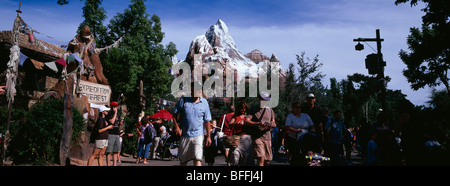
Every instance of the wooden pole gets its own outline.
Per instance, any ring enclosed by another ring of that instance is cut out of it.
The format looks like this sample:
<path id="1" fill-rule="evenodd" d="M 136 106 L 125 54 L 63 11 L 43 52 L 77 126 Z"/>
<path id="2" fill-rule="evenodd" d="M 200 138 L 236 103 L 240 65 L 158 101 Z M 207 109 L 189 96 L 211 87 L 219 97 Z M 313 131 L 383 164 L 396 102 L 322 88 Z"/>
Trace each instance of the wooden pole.
<path id="1" fill-rule="evenodd" d="M 140 80 L 140 87 L 139 85 L 140 93 L 140 103 L 139 101 L 140 105 L 140 114 L 143 113 L 144 109 L 145 111 L 145 107 L 144 92 L 144 85 L 142 80 Z M 143 117 L 145 115 L 144 113 Z"/>
<path id="2" fill-rule="evenodd" d="M 20 60 L 20 46 L 19 48 L 20 40 L 20 35 L 19 31 L 20 25 L 20 14 L 23 12 L 20 10 L 21 6 L 21 2 L 19 2 L 19 9 L 15 11 L 17 12 L 17 16 L 14 22 L 12 32 L 12 48 L 17 47 L 19 51 L 18 52 L 19 58 L 15 59 L 14 63 L 12 66 L 9 61 L 8 63 L 7 86 L 8 108 L 7 126 L 6 127 L 5 135 L 2 136 L 2 141 L 1 158 L 0 165 L 5 165 L 6 161 L 6 153 L 8 145 L 9 137 L 10 122 L 11 118 L 12 104 L 14 100 L 15 92 L 16 92 L 15 87 L 16 78 L 18 73 L 18 64 Z M 13 55 L 15 54 L 11 54 L 11 59 L 9 60 L 13 60 L 14 56 Z"/>
<path id="3" fill-rule="evenodd" d="M 60 144 L 60 165 L 63 166 L 70 165 L 70 151 L 73 129 L 73 125 L 72 110 L 74 97 L 73 93 L 74 87 L 74 80 L 73 76 L 75 75 L 71 75 L 65 80 L 65 84 L 64 103 L 64 113 L 63 128 L 63 132 Z"/>
<path id="4" fill-rule="evenodd" d="M 381 45 L 382 40 L 380 37 L 380 30 L 378 29 L 376 29 L 376 36 L 377 48 L 377 52 L 378 62 L 381 67 L 382 68 L 378 74 L 378 79 L 383 79 L 383 83 L 381 91 L 381 92 L 382 112 L 387 113 L 387 109 L 386 94 L 385 73 L 384 75 L 384 64 L 383 55 L 381 51 L 382 46 Z"/>

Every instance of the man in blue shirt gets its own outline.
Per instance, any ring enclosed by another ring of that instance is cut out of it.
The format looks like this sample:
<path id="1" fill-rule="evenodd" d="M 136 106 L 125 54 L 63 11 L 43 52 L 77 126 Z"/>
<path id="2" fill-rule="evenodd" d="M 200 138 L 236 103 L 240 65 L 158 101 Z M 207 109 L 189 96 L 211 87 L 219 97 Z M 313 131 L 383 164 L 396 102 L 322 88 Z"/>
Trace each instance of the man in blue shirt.
<path id="1" fill-rule="evenodd" d="M 179 149 L 179 157 L 181 166 L 186 166 L 188 161 L 193 160 L 194 166 L 201 166 L 201 163 L 203 155 L 203 142 L 204 138 L 203 127 L 206 126 L 206 146 L 210 146 L 211 142 L 210 135 L 211 130 L 210 127 L 211 115 L 209 105 L 206 99 L 202 97 L 202 90 L 194 92 L 194 83 L 191 83 L 191 93 L 192 97 L 182 97 L 179 102 L 178 102 L 174 111 L 174 130 L 176 134 L 181 136 L 180 140 Z"/>

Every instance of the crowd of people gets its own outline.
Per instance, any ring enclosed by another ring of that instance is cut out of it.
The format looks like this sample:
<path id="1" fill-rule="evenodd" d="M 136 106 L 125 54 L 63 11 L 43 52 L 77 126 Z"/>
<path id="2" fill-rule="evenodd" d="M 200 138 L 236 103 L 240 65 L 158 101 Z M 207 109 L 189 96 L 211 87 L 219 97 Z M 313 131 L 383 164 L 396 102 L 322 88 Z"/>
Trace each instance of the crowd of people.
<path id="1" fill-rule="evenodd" d="M 266 92 L 260 92 L 258 105 L 251 106 L 244 100 L 237 103 L 236 107 L 230 106 L 228 112 L 219 118 L 212 118 L 208 101 L 202 97 L 201 91 L 196 92 L 192 89 L 192 97 L 182 97 L 175 106 L 173 114 L 173 128 L 166 129 L 161 119 L 151 121 L 148 115 L 142 118 L 136 128 L 139 137 L 136 163 L 148 164 L 147 160 L 156 158 L 158 146 L 167 138 L 168 130 L 172 131 L 171 135 L 178 136 L 178 157 L 181 166 L 187 166 L 188 162 L 192 161 L 194 166 L 202 166 L 203 157 L 208 165 L 213 166 L 219 149 L 223 154 L 228 166 L 267 166 L 273 159 L 275 153 L 287 154 L 289 158 L 289 164 L 294 166 L 311 165 L 312 156 L 318 157 L 328 165 L 352 165 L 351 153 L 356 151 L 363 161 L 364 165 L 405 165 L 405 155 L 413 151 L 405 145 L 403 150 L 398 135 L 399 130 L 405 130 L 404 136 L 411 135 L 405 127 L 410 120 L 403 115 L 399 118 L 399 126 L 405 129 L 393 129 L 387 122 L 385 113 L 379 112 L 376 122 L 370 124 L 363 118 L 358 126 L 349 128 L 342 119 L 342 112 L 338 110 L 332 112 L 332 116 L 327 116 L 330 111 L 326 108 L 319 109 L 315 103 L 317 98 L 312 94 L 308 95 L 305 104 L 299 100 L 291 102 L 291 113 L 287 115 L 284 125 L 277 123 L 276 115 L 273 109 L 263 104 L 271 99 L 270 94 Z M 99 108 L 100 115 L 95 128 L 95 148 L 87 164 L 91 166 L 95 157 L 99 157 L 99 165 L 104 165 L 101 161 L 105 153 L 108 166 L 112 157 L 112 165 L 115 166 L 119 158 L 122 131 L 119 130 L 119 126 L 124 123 L 117 117 L 117 102 L 111 102 L 111 108 L 103 107 Z M 412 165 L 416 156 L 407 156 Z M 306 157 L 311 157 L 309 161 Z"/>
<path id="2" fill-rule="evenodd" d="M 236 108 L 230 106 L 229 113 L 222 116 L 218 122 L 212 119 L 207 101 L 201 97 L 201 92 L 193 93 L 194 97 L 182 98 L 178 103 L 175 109 L 176 118 L 180 120 L 175 119 L 175 130 L 181 135 L 180 152 L 180 165 L 185 166 L 191 159 L 195 165 L 200 166 L 203 154 L 208 165 L 213 165 L 214 157 L 217 152 L 217 146 L 221 145 L 227 166 L 267 166 L 273 158 L 273 153 L 278 153 L 278 149 L 283 153 L 288 153 L 290 165 L 311 165 L 305 157 L 320 157 L 324 160 L 330 160 L 328 165 L 352 165 L 351 152 L 357 152 L 366 165 L 405 165 L 401 153 L 400 144 L 395 137 L 395 131 L 387 125 L 385 113 L 380 112 L 376 122 L 371 125 L 363 121 L 360 126 L 349 128 L 342 119 L 342 111 L 333 111 L 333 116 L 328 116 L 329 110 L 325 108 L 321 109 L 315 106 L 316 97 L 309 93 L 305 104 L 300 101 L 292 101 L 291 106 L 292 112 L 286 118 L 284 126 L 276 123 L 276 116 L 274 110 L 262 104 L 271 99 L 267 92 L 259 92 L 259 104 L 251 107 L 244 100 L 236 104 Z M 282 141 L 280 147 L 276 145 L 278 141 Z M 279 130 L 278 126 L 283 126 Z"/>
<path id="3" fill-rule="evenodd" d="M 120 163 L 120 154 L 122 143 L 122 137 L 124 134 L 123 130 L 121 130 L 121 126 L 123 126 L 123 120 L 118 117 L 118 111 L 119 103 L 114 101 L 110 103 L 111 109 L 103 105 L 99 109 L 99 116 L 90 136 L 90 141 L 94 143 L 94 149 L 91 155 L 88 160 L 87 166 L 92 166 L 94 160 L 98 157 L 98 165 L 103 167 L 103 160 L 106 153 L 106 166 L 116 166 L 118 161 Z"/>
<path id="4" fill-rule="evenodd" d="M 141 159 L 143 160 L 143 164 L 149 164 L 147 159 L 156 159 L 157 154 L 158 154 L 157 150 L 163 142 L 163 141 L 167 139 L 168 134 L 163 122 L 161 118 L 153 119 L 155 120 L 150 119 L 150 115 L 146 115 L 141 119 L 136 128 L 137 133 L 139 137 L 138 144 L 138 150 L 136 159 L 136 164 L 139 164 Z"/>
<path id="5" fill-rule="evenodd" d="M 92 166 L 94 160 L 98 158 L 98 165 L 103 167 L 103 161 L 106 153 L 106 166 L 117 166 L 117 163 L 121 163 L 120 156 L 124 132 L 123 128 L 124 126 L 124 120 L 119 118 L 118 113 L 118 109 L 119 103 L 114 101 L 110 103 L 111 108 L 104 106 L 99 107 L 99 116 L 91 134 L 91 142 L 94 143 L 94 149 L 88 161 L 87 166 Z M 150 119 L 150 115 L 144 115 L 136 126 L 136 132 L 138 137 L 137 146 L 138 151 L 136 158 L 136 164 L 142 163 L 145 164 L 149 164 L 147 160 L 150 159 L 155 159 L 158 153 L 157 150 L 160 144 L 166 139 L 167 139 L 168 133 L 161 118 Z"/>

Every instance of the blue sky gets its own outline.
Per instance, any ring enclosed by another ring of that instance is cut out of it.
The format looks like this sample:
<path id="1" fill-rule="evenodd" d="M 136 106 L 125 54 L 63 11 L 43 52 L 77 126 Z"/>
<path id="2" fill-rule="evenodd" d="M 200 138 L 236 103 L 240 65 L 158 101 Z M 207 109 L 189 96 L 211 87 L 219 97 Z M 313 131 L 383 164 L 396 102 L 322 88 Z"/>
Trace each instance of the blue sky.
<path id="1" fill-rule="evenodd" d="M 431 89 L 427 88 L 416 91 L 411 90 L 408 82 L 402 74 L 402 70 L 406 67 L 398 56 L 399 49 L 407 49 L 406 41 L 410 27 L 420 27 L 423 14 L 420 10 L 423 6 L 412 7 L 408 4 L 394 5 L 395 0 L 246 0 L 146 0 L 148 14 L 157 14 L 161 19 L 165 36 L 164 43 L 174 42 L 179 50 L 178 59 L 183 60 L 187 53 L 190 43 L 197 36 L 202 35 L 220 18 L 226 23 L 237 46 L 244 54 L 256 49 L 260 50 L 268 56 L 275 54 L 281 61 L 282 67 L 287 68 L 289 63 L 296 63 L 295 55 L 305 51 L 307 56 L 312 58 L 318 53 L 320 61 L 324 64 L 321 70 L 326 76 L 323 81 L 324 85 L 329 85 L 329 78 L 335 77 L 339 81 L 356 72 L 367 74 L 364 63 L 365 56 L 374 52 L 366 43 L 364 51 L 354 51 L 354 38 L 363 37 L 375 38 L 375 29 L 380 29 L 381 35 L 385 40 L 382 44 L 382 49 L 387 65 L 385 74 L 392 78 L 388 88 L 402 91 L 416 105 L 425 104 L 429 99 Z M 57 0 L 22 0 L 22 18 L 36 30 L 63 41 L 69 41 L 75 36 L 75 32 L 79 24 L 83 21 L 82 10 L 84 3 L 79 0 L 71 0 L 68 5 L 61 6 L 57 4 Z M 0 0 L 0 30 L 10 30 L 16 15 L 15 11 L 18 7 L 18 0 Z M 110 19 L 128 7 L 129 1 L 121 0 L 104 0 L 102 5 L 107 12 L 108 17 L 104 24 L 108 24 Z M 368 42 L 372 47 L 376 49 L 376 44 Z M 46 40 L 42 35 L 37 37 Z M 58 44 L 58 41 L 50 41 Z"/>

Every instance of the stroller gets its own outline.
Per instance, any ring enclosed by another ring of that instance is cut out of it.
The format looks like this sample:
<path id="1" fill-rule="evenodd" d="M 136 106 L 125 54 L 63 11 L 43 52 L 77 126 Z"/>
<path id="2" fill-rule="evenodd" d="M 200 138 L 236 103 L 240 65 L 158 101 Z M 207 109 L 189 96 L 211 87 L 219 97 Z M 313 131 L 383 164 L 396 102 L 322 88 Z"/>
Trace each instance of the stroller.
<path id="1" fill-rule="evenodd" d="M 163 158 L 170 158 L 170 161 L 174 160 L 178 158 L 178 149 L 180 137 L 175 135 L 167 135 L 169 136 L 164 139 L 162 139 L 163 141 L 162 145 L 159 146 L 161 147 L 159 151 L 160 153 L 160 159 L 163 160 L 165 159 Z"/>
<path id="2" fill-rule="evenodd" d="M 300 150 L 300 155 L 305 158 L 305 162 L 306 166 L 322 166 L 322 162 L 325 162 L 330 160 L 330 158 L 321 156 L 321 151 L 322 151 L 320 142 L 315 133 L 306 133 L 300 137 L 297 143 L 298 143 Z"/>

